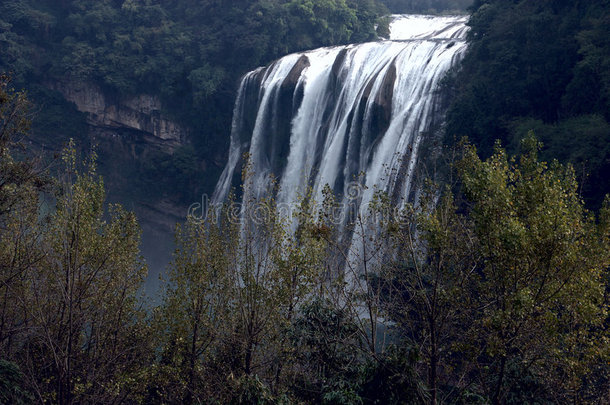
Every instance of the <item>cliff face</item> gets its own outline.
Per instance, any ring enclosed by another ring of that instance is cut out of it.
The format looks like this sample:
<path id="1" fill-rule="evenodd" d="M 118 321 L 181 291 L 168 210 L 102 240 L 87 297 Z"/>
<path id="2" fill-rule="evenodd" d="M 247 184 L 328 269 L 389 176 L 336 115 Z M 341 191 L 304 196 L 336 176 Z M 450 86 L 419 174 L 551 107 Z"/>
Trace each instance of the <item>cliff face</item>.
<path id="1" fill-rule="evenodd" d="M 80 112 L 86 113 L 88 128 L 83 147 L 94 146 L 98 155 L 99 168 L 107 187 L 109 201 L 120 202 L 137 213 L 142 226 L 162 236 L 172 233 L 175 223 L 183 220 L 186 210 L 182 201 L 170 191 L 164 190 L 162 186 L 151 190 L 150 183 L 162 185 L 172 181 L 173 172 L 164 176 L 164 171 L 150 172 L 150 167 L 162 166 L 170 162 L 175 151 L 189 143 L 187 129 L 165 115 L 162 110 L 162 104 L 157 96 L 142 94 L 126 99 L 118 100 L 102 91 L 100 87 L 92 83 L 70 80 L 63 80 L 47 83 L 48 87 L 60 93 L 67 100 L 73 103 Z"/>
<path id="2" fill-rule="evenodd" d="M 151 142 L 163 144 L 170 147 L 182 144 L 186 141 L 186 130 L 163 115 L 161 103 L 157 96 L 141 95 L 117 102 L 108 98 L 99 87 L 93 84 L 84 82 L 67 81 L 51 84 L 52 89 L 59 91 L 67 100 L 75 103 L 79 111 L 87 113 L 89 124 L 95 127 L 111 130 L 115 129 L 135 131 Z"/>

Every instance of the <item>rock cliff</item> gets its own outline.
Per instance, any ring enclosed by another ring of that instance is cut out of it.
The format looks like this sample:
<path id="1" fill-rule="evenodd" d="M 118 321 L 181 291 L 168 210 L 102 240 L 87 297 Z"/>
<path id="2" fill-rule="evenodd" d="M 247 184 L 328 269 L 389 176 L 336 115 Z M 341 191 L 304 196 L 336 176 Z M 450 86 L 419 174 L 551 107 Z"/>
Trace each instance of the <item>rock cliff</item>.
<path id="1" fill-rule="evenodd" d="M 87 113 L 89 125 L 100 128 L 129 130 L 147 138 L 150 142 L 163 144 L 170 147 L 182 144 L 186 139 L 186 130 L 163 114 L 161 102 L 158 97 L 144 94 L 118 101 L 110 99 L 98 86 L 87 82 L 66 81 L 51 84 L 50 87 L 58 91 L 69 101 L 73 102 L 79 111 Z"/>

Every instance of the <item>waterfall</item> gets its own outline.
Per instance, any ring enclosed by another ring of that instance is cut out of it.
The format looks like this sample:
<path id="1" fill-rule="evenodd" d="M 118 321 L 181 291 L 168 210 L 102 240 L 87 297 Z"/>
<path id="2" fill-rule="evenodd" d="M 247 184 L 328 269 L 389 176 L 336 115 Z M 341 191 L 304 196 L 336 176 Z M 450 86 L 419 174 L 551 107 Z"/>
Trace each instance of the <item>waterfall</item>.
<path id="1" fill-rule="evenodd" d="M 321 201 L 324 186 L 328 184 L 342 201 L 345 212 L 366 209 L 375 190 L 385 191 L 395 199 L 409 199 L 412 194 L 413 179 L 423 138 L 428 134 L 439 107 L 439 83 L 443 76 L 460 58 L 466 48 L 467 16 L 393 16 L 389 40 L 353 45 L 324 48 L 286 56 L 265 67 L 249 73 L 242 80 L 235 104 L 228 161 L 212 197 L 212 203 L 218 204 L 226 199 L 231 187 L 239 183 L 241 156 L 248 151 L 253 174 L 249 188 L 243 192 L 256 197 L 266 193 L 273 173 L 279 182 L 277 205 L 294 203 L 307 187 L 311 187 L 316 201 Z"/>

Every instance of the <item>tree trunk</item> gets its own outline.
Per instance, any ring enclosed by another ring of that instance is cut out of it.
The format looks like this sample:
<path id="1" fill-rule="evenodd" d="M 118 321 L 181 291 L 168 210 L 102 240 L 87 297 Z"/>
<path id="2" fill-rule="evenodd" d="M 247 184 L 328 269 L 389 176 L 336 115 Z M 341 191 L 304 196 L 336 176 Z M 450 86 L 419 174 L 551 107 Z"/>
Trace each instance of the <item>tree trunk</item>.
<path id="1" fill-rule="evenodd" d="M 253 345 L 251 341 L 249 341 L 246 348 L 245 359 L 245 365 L 244 370 L 246 375 L 250 375 L 251 373 L 251 365 L 252 359 Z"/>
<path id="2" fill-rule="evenodd" d="M 189 355 L 189 377 L 187 391 L 184 402 L 186 404 L 193 404 L 193 395 L 195 387 L 195 374 L 196 352 L 197 348 L 196 347 L 198 331 L 198 322 L 195 322 L 192 335 L 190 352 Z"/>
<path id="3" fill-rule="evenodd" d="M 506 362 L 506 355 L 503 355 L 501 359 L 500 370 L 497 384 L 494 395 L 492 401 L 493 405 L 499 405 L 500 403 L 501 392 L 505 370 Z"/>
<path id="4" fill-rule="evenodd" d="M 438 352 L 436 336 L 436 330 L 434 320 L 431 315 L 429 318 L 429 324 L 431 344 L 430 351 L 429 373 L 428 380 L 429 387 L 431 394 L 430 403 L 433 405 L 437 405 L 437 378 L 438 356 Z"/>

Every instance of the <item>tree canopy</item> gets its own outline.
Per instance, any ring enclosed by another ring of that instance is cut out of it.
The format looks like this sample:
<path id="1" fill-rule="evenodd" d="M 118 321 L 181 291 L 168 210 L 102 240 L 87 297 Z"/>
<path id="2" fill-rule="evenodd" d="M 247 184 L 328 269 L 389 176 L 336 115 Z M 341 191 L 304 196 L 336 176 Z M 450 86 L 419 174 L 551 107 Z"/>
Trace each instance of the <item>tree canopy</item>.
<path id="1" fill-rule="evenodd" d="M 534 130 L 545 141 L 541 155 L 548 160 L 555 158 L 574 164 L 580 172 L 591 177 L 581 179 L 585 198 L 590 205 L 599 208 L 609 187 L 610 171 L 607 146 L 610 140 L 608 121 L 610 117 L 608 56 L 610 52 L 608 40 L 609 6 L 606 0 L 565 2 L 524 0 L 509 2 L 498 0 L 480 0 L 475 2 L 470 20 L 469 49 L 458 72 L 453 78 L 453 103 L 448 113 L 447 134 L 450 139 L 466 135 L 476 144 L 483 155 L 491 155 L 495 138 L 500 138 L 514 152 L 518 150 L 519 141 L 526 136 L 529 130 Z"/>
<path id="2" fill-rule="evenodd" d="M 375 0 L 275 0 L 203 1 L 77 0 L 55 1 L 7 0 L 0 3 L 0 72 L 11 72 L 16 86 L 29 90 L 37 112 L 33 120 L 33 135 L 37 144 L 58 152 L 69 138 L 77 139 L 79 145 L 89 145 L 92 141 L 89 137 L 85 114 L 81 114 L 54 89 L 70 83 L 86 82 L 97 85 L 111 104 L 138 94 L 154 95 L 162 101 L 163 113 L 188 131 L 187 147 L 179 148 L 179 157 L 163 149 L 147 153 L 136 162 L 127 161 L 117 162 L 123 175 L 118 177 L 101 162 L 100 169 L 105 175 L 112 191 L 125 199 L 149 199 L 171 198 L 178 204 L 198 193 L 210 192 L 220 169 L 216 163 L 227 148 L 234 100 L 240 76 L 287 53 L 325 46 L 366 41 L 376 38 L 375 22 L 386 11 Z M 203 176 L 192 175 L 205 167 L 209 171 Z"/>

